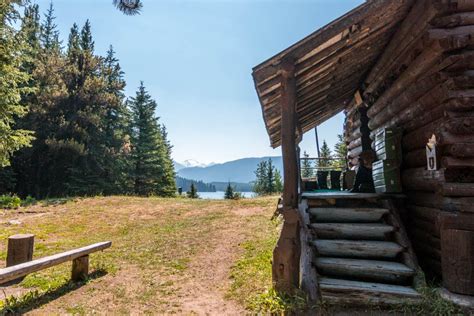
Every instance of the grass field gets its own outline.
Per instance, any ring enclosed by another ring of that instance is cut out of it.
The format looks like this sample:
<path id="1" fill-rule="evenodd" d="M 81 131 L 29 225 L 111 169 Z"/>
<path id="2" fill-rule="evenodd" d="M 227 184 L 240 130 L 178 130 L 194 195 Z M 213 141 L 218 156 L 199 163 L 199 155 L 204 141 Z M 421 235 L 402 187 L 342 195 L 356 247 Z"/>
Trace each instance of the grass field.
<path id="1" fill-rule="evenodd" d="M 3 264 L 6 254 L 6 240 L 9 235 L 20 233 L 35 233 L 35 258 L 41 257 L 96 242 L 110 240 L 114 243 L 111 248 L 101 253 L 91 255 L 91 278 L 82 284 L 69 282 L 71 263 L 65 264 L 29 275 L 20 285 L 3 289 L 1 306 L 4 312 L 29 312 L 33 314 L 85 314 L 104 312 L 125 314 L 136 313 L 240 313 L 250 309 L 255 311 L 263 308 L 257 303 L 271 286 L 271 252 L 277 239 L 279 222 L 270 221 L 278 200 L 274 197 L 231 201 L 121 197 L 99 197 L 92 198 L 43 202 L 31 207 L 17 210 L 4 210 L 0 218 L 0 258 Z"/>

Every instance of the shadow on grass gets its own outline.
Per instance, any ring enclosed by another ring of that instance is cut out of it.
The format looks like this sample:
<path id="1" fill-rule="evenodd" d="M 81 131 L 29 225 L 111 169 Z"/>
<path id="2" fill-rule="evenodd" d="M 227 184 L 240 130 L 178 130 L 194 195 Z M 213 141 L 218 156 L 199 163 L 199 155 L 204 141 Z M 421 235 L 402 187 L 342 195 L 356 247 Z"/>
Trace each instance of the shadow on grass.
<path id="1" fill-rule="evenodd" d="M 87 279 L 83 281 L 75 282 L 71 280 L 59 287 L 41 293 L 35 290 L 25 294 L 17 298 L 13 296 L 6 298 L 4 307 L 0 311 L 0 315 L 20 315 L 29 312 L 46 304 L 59 298 L 72 291 L 79 289 L 90 281 L 104 276 L 107 274 L 107 270 L 99 269 L 89 274 Z"/>

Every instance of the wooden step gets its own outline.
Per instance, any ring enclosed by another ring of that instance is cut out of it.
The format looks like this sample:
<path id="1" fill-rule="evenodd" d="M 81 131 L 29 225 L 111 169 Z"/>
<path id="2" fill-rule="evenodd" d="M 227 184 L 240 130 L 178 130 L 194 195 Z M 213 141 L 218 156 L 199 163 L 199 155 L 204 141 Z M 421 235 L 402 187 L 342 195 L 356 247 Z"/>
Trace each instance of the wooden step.
<path id="1" fill-rule="evenodd" d="M 415 274 L 414 270 L 401 263 L 395 262 L 356 259 L 334 258 L 326 258 L 322 257 L 315 260 L 315 264 L 319 273 L 327 276 L 344 277 L 352 279 L 356 279 L 400 284 L 408 281 Z"/>
<path id="2" fill-rule="evenodd" d="M 369 222 L 377 222 L 381 220 L 383 216 L 389 212 L 389 210 L 381 208 L 310 208 L 309 211 L 310 214 L 316 222 L 344 223 Z"/>
<path id="3" fill-rule="evenodd" d="M 315 246 L 319 255 L 320 256 L 354 258 L 376 258 L 393 259 L 405 249 L 396 243 L 384 241 L 365 241 L 343 240 L 324 240 L 314 240 L 310 243 Z"/>
<path id="4" fill-rule="evenodd" d="M 407 286 L 393 285 L 378 283 L 365 282 L 337 279 L 323 277 L 318 280 L 323 301 L 341 304 L 352 304 L 363 305 L 368 303 L 371 304 L 399 304 L 405 302 L 417 302 L 421 299 L 421 295 L 412 288 Z"/>
<path id="5" fill-rule="evenodd" d="M 385 240 L 385 237 L 390 233 L 394 231 L 393 227 L 389 225 L 377 223 L 315 223 L 310 225 L 317 235 L 318 238 L 327 239 L 347 239 L 370 240 Z"/>

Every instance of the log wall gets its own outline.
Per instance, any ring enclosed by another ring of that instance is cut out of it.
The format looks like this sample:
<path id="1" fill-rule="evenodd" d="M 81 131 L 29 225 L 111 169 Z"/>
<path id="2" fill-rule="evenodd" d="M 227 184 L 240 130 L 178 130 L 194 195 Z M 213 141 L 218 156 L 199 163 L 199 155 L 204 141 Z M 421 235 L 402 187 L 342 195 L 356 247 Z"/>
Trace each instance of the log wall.
<path id="1" fill-rule="evenodd" d="M 393 36 L 392 40 L 367 76 L 362 86 L 364 104 L 357 106 L 355 100 L 346 107 L 345 137 L 349 150 L 349 157 L 354 165 L 362 149 L 364 120 L 359 108 L 367 106 L 368 126 L 371 140 L 378 129 L 396 127 L 403 129 L 402 147 L 403 151 L 402 179 L 404 192 L 408 195 L 406 225 L 421 265 L 428 274 L 441 277 L 441 249 L 439 219 L 443 212 L 471 214 L 470 220 L 474 220 L 474 1 L 447 0 L 443 1 L 420 0 L 416 2 L 407 17 Z M 436 171 L 427 171 L 425 147 L 429 139 L 433 134 L 437 137 L 440 169 Z"/>

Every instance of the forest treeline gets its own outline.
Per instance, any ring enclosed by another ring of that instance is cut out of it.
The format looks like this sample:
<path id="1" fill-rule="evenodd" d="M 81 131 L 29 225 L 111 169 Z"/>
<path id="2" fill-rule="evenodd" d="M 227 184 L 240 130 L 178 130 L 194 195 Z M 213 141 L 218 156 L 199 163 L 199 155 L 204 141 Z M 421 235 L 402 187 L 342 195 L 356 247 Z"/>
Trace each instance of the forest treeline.
<path id="1" fill-rule="evenodd" d="M 81 26 L 73 24 L 66 43 L 62 42 L 56 26 L 53 5 L 41 18 L 38 5 L 20 6 L 24 13 L 20 14 L 14 0 L 0 3 L 0 102 L 0 193 L 15 193 L 22 196 L 30 195 L 39 198 L 79 195 L 116 194 L 129 194 L 171 196 L 176 192 L 174 165 L 170 157 L 172 148 L 167 136 L 166 128 L 155 114 L 157 105 L 141 83 L 134 98 L 126 99 L 124 74 L 112 47 L 102 57 L 95 52 L 90 21 Z"/>

